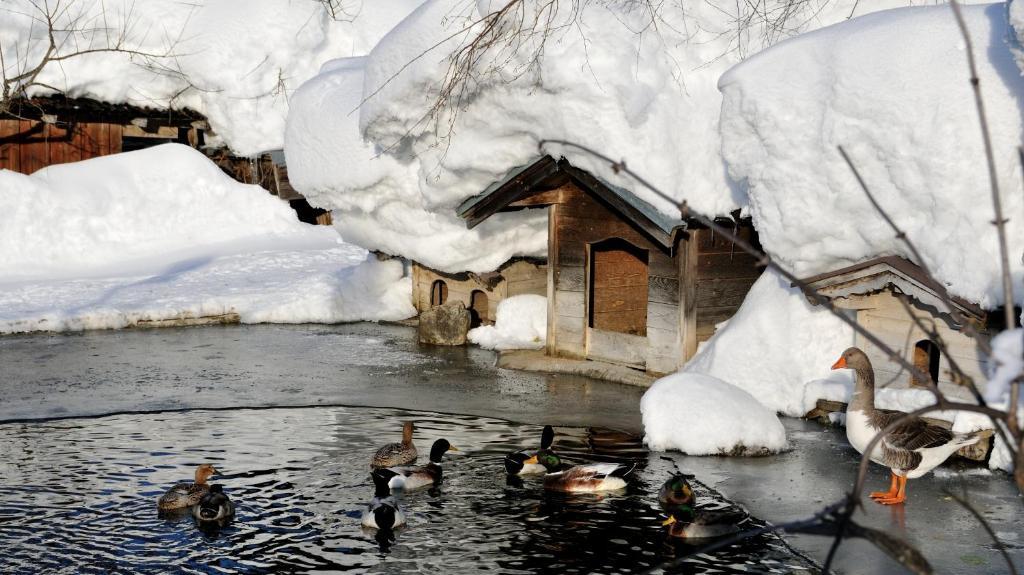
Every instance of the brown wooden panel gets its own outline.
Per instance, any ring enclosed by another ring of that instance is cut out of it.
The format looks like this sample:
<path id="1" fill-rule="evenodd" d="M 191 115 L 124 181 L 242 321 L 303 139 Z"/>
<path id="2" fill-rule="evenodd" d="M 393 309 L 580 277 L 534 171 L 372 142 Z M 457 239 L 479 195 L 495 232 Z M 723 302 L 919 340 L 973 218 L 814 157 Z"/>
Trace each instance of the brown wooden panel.
<path id="1" fill-rule="evenodd" d="M 757 278 L 764 269 L 756 265 L 757 258 L 746 253 L 737 251 L 733 254 L 726 253 L 704 254 L 699 255 L 697 267 L 698 277 L 704 279 L 723 279 L 746 278 Z"/>
<path id="2" fill-rule="evenodd" d="M 0 168 L 15 171 L 20 171 L 19 148 L 16 140 L 16 136 L 19 131 L 19 122 L 16 120 L 5 119 L 0 121 Z"/>
<path id="3" fill-rule="evenodd" d="M 605 219 L 598 219 L 582 218 L 560 214 L 557 224 L 557 231 L 561 242 L 566 244 L 581 243 L 590 243 L 614 237 L 620 237 L 646 249 L 655 249 L 654 245 L 627 223 L 613 218 Z"/>
<path id="4" fill-rule="evenodd" d="M 637 335 L 646 335 L 646 317 L 648 290 L 646 252 L 619 240 L 593 245 L 591 253 L 591 267 L 589 311 L 590 315 L 589 326 L 595 329 Z"/>
<path id="5" fill-rule="evenodd" d="M 668 278 L 651 275 L 649 278 L 648 301 L 667 304 L 678 304 L 679 300 L 679 283 L 676 277 Z"/>
<path id="6" fill-rule="evenodd" d="M 122 127 L 118 125 L 108 124 L 109 149 L 111 154 L 121 153 L 123 149 L 123 140 Z"/>
<path id="7" fill-rule="evenodd" d="M 597 329 L 587 329 L 587 359 L 594 359 L 607 362 L 625 365 L 641 369 L 645 367 L 648 347 L 647 339 L 641 336 L 605 331 Z"/>
<path id="8" fill-rule="evenodd" d="M 709 229 L 700 229 L 694 231 L 697 238 L 699 253 L 722 253 L 741 252 L 742 250 L 738 248 L 733 248 L 731 241 L 727 239 L 724 235 L 716 233 Z M 756 237 L 752 226 L 746 225 L 742 225 L 735 229 L 730 230 L 742 239 L 756 244 Z"/>
<path id="9" fill-rule="evenodd" d="M 556 289 L 563 291 L 584 292 L 586 287 L 584 267 L 582 265 L 578 266 L 571 266 L 561 265 L 555 274 L 556 282 Z"/>
<path id="10" fill-rule="evenodd" d="M 697 281 L 696 296 L 696 305 L 698 309 L 709 307 L 729 307 L 738 308 L 748 292 L 753 282 L 753 279 L 707 280 L 702 280 Z"/>

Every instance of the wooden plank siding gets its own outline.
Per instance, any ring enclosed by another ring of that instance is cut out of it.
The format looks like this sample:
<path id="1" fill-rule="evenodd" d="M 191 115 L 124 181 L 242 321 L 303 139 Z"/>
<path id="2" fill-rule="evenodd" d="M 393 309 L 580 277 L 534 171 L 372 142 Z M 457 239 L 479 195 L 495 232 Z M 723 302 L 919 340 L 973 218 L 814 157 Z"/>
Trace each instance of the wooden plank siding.
<path id="1" fill-rule="evenodd" d="M 436 271 L 414 262 L 412 266 L 412 293 L 413 303 L 419 313 L 431 308 L 431 290 L 435 281 L 443 281 L 447 287 L 447 301 L 461 300 L 468 310 L 472 307 L 474 292 L 482 292 L 487 300 L 486 313 L 479 314 L 484 323 L 493 323 L 496 317 L 498 304 L 504 299 L 512 295 L 530 294 L 545 295 L 547 271 L 544 265 L 519 260 L 510 263 L 500 269 L 501 279 L 491 285 L 471 274 L 447 274 Z"/>
<path id="2" fill-rule="evenodd" d="M 4 119 L 0 121 L 0 168 L 29 174 L 50 165 L 79 161 L 120 152 L 122 148 L 122 127 L 116 124 L 98 123 L 47 124 L 41 121 Z"/>
<path id="3" fill-rule="evenodd" d="M 692 231 L 697 248 L 696 259 L 696 277 L 694 289 L 695 329 L 697 343 L 708 340 L 713 334 L 717 325 L 733 316 L 743 301 L 750 288 L 763 271 L 756 264 L 756 258 L 735 248 L 727 238 L 708 229 L 697 229 Z M 736 226 L 735 233 L 747 242 L 757 243 L 756 233 L 750 224 Z"/>

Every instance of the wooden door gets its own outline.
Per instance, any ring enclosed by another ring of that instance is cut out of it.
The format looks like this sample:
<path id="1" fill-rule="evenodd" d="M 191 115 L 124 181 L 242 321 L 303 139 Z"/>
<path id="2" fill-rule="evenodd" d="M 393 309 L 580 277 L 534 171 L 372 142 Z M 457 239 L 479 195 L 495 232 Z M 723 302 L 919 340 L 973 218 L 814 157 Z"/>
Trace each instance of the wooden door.
<path id="1" fill-rule="evenodd" d="M 622 239 L 615 238 L 590 245 L 589 252 L 587 358 L 598 359 L 642 368 L 646 364 L 648 284 L 648 252 Z"/>

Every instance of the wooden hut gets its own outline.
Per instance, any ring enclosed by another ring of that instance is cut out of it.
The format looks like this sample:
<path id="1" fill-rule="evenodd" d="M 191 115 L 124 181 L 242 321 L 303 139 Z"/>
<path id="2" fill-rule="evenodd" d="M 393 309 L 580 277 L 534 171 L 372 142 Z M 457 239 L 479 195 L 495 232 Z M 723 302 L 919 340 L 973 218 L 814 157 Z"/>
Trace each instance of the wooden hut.
<path id="1" fill-rule="evenodd" d="M 498 212 L 542 208 L 548 211 L 548 259 L 546 287 L 548 302 L 547 354 L 557 356 L 601 361 L 629 366 L 657 374 L 675 371 L 696 352 L 698 343 L 711 337 L 717 324 L 733 315 L 761 271 L 751 256 L 735 250 L 730 241 L 692 223 L 666 216 L 628 191 L 609 184 L 563 160 L 545 156 L 530 164 L 513 170 L 478 195 L 466 200 L 457 210 L 471 228 Z M 756 233 L 749 221 L 732 220 L 725 222 L 742 236 L 756 243 Z"/>
<path id="2" fill-rule="evenodd" d="M 927 332 L 934 330 L 945 343 L 947 353 L 953 356 L 963 372 L 982 383 L 985 359 L 973 340 L 963 333 L 964 326 L 955 323 L 948 307 L 938 295 L 938 285 L 918 266 L 904 258 L 889 256 L 873 259 L 805 279 L 809 286 L 830 299 L 839 308 L 850 310 L 859 324 L 872 332 L 922 371 L 929 374 L 932 381 L 945 387 L 957 385 L 950 374 L 949 359 Z M 926 386 L 928 382 L 917 380 L 898 364 L 872 344 L 857 334 L 854 343 L 868 354 L 876 371 L 878 387 L 897 387 Z M 986 313 L 976 304 L 954 297 L 951 303 L 966 320 L 972 322 L 982 332 L 986 331 Z M 918 322 L 928 329 L 923 331 Z"/>
<path id="3" fill-rule="evenodd" d="M 547 272 L 545 261 L 529 258 L 514 258 L 501 266 L 498 270 L 486 274 L 440 272 L 413 261 L 412 267 L 413 301 L 418 312 L 426 311 L 432 307 L 456 300 L 462 301 L 471 314 L 472 327 L 494 323 L 498 304 L 507 297 L 526 294 L 546 295 Z"/>

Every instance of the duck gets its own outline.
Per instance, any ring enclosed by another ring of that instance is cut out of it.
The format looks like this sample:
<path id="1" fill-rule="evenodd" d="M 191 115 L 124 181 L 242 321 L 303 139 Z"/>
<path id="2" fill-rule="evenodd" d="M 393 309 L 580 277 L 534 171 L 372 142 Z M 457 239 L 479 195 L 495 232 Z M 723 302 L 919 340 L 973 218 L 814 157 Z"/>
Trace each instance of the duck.
<path id="1" fill-rule="evenodd" d="M 163 495 L 159 498 L 157 504 L 159 510 L 167 511 L 186 508 L 196 505 L 209 490 L 207 480 L 219 472 L 210 464 L 201 464 L 195 469 L 195 483 L 182 482 L 174 485 Z"/>
<path id="2" fill-rule="evenodd" d="M 625 479 L 635 468 L 637 464 L 596 463 L 575 466 L 544 476 L 544 488 L 551 491 L 566 492 L 594 492 L 609 491 L 623 488 L 627 485 Z"/>
<path id="3" fill-rule="evenodd" d="M 223 491 L 223 486 L 219 484 L 213 484 L 192 509 L 192 516 L 201 524 L 216 524 L 223 525 L 233 519 L 235 512 L 234 504 Z"/>
<path id="4" fill-rule="evenodd" d="M 410 464 L 415 463 L 418 456 L 417 450 L 413 442 L 414 423 L 410 421 L 406 421 L 403 426 L 403 436 L 401 442 L 387 444 L 380 448 L 375 454 L 371 462 L 371 469 L 378 469 Z"/>
<path id="5" fill-rule="evenodd" d="M 669 536 L 685 539 L 708 539 L 721 537 L 739 532 L 741 524 L 749 518 L 745 511 L 728 509 L 718 510 L 699 509 L 696 505 L 696 498 L 693 490 L 685 475 L 678 473 L 673 475 L 664 483 L 659 491 L 659 502 L 668 517 L 661 525 L 668 527 Z"/>
<path id="6" fill-rule="evenodd" d="M 879 504 L 888 505 L 903 504 L 906 500 L 906 480 L 921 477 L 942 463 L 961 448 L 976 443 L 981 437 L 976 433 L 958 434 L 938 425 L 931 424 L 919 417 L 914 417 L 900 424 L 881 440 L 869 455 L 871 461 L 889 468 L 891 472 L 889 491 L 870 492 L 870 497 Z M 862 454 L 875 435 L 905 415 L 901 412 L 876 409 L 874 403 L 875 376 L 873 367 L 866 353 L 857 347 L 850 347 L 844 351 L 838 360 L 833 364 L 832 369 L 852 369 L 855 374 L 854 392 L 846 411 L 846 434 L 851 445 Z"/>
<path id="7" fill-rule="evenodd" d="M 398 486 L 405 490 L 413 490 L 439 484 L 442 479 L 442 456 L 448 451 L 459 451 L 445 439 L 438 439 L 433 443 L 428 463 L 423 466 L 398 466 L 386 468 L 404 478 Z"/>
<path id="8" fill-rule="evenodd" d="M 393 495 L 392 489 L 401 486 L 405 478 L 391 469 L 379 469 L 373 471 L 371 475 L 375 489 L 374 496 L 361 516 L 361 524 L 365 527 L 382 530 L 391 530 L 406 523 L 406 517 L 399 507 L 397 501 Z"/>
<path id="9" fill-rule="evenodd" d="M 562 465 L 561 459 L 551 448 L 554 437 L 553 426 L 547 425 L 543 428 L 541 442 L 541 449 L 531 455 L 524 451 L 519 451 L 508 454 L 505 458 L 504 463 L 507 474 L 512 475 L 529 475 L 556 472 Z"/>

